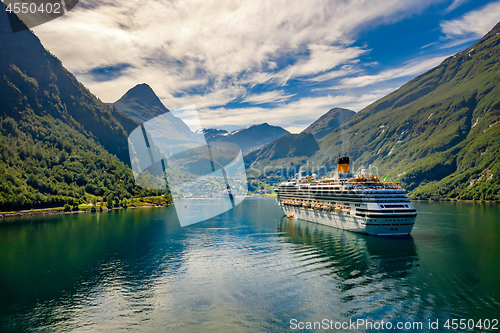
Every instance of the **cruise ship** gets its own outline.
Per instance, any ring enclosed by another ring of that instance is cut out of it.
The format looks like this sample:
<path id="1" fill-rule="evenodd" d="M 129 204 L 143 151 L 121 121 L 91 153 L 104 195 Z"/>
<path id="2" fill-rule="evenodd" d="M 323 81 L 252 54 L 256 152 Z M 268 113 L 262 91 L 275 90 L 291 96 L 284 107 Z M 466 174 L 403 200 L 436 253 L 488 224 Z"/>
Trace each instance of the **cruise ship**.
<path id="1" fill-rule="evenodd" d="M 302 169 L 294 178 L 281 183 L 275 190 L 277 203 L 287 217 L 300 219 L 346 230 L 380 236 L 398 236 L 410 234 L 414 225 L 417 213 L 407 197 L 407 193 L 399 184 L 382 181 L 376 176 L 366 174 L 364 170 L 358 175 L 354 176 L 350 171 L 349 157 L 342 157 L 338 160 L 336 177 L 316 179 L 310 176 L 306 176 Z"/>

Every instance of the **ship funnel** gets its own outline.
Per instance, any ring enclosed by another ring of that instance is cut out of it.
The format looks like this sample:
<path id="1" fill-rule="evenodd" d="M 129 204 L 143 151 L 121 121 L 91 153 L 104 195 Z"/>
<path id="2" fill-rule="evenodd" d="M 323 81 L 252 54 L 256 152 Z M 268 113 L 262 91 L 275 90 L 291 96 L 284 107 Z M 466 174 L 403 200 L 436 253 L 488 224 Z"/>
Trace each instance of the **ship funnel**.
<path id="1" fill-rule="evenodd" d="M 307 174 L 307 169 L 304 167 L 300 167 L 299 172 L 299 178 L 305 178 Z"/>
<path id="2" fill-rule="evenodd" d="M 337 170 L 339 174 L 344 173 L 350 173 L 349 157 L 342 157 L 338 159 L 338 163 Z"/>

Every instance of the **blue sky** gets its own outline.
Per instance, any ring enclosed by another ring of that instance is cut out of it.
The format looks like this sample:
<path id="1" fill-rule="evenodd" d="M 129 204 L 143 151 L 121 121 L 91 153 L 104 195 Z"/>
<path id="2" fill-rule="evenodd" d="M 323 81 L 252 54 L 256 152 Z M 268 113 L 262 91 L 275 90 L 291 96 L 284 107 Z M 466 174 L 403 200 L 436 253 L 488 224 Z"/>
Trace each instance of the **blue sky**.
<path id="1" fill-rule="evenodd" d="M 437 65 L 447 57 L 470 46 L 500 21 L 500 1 L 458 0 L 311 0 L 307 1 L 223 0 L 144 1 L 132 0 L 122 3 L 108 1 L 84 0 L 67 15 L 33 29 L 44 45 L 61 60 L 68 69 L 95 94 L 106 102 L 113 102 L 136 84 L 147 83 L 153 88 L 167 108 L 172 110 L 195 104 L 203 125 L 231 130 L 263 122 L 281 126 L 293 132 L 299 132 L 331 108 L 344 107 L 357 111 L 389 93 L 416 76 Z M 190 126 L 196 122 L 196 113 L 180 113 Z"/>

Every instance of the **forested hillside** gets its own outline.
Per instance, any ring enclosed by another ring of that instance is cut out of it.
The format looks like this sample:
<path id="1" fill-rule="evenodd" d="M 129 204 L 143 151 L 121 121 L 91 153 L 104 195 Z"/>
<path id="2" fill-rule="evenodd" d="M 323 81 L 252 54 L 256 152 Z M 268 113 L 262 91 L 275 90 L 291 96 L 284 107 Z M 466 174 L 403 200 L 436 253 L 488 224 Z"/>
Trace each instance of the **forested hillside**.
<path id="1" fill-rule="evenodd" d="M 355 114 L 354 111 L 342 108 L 335 108 L 331 109 L 308 127 L 301 132 L 306 133 L 312 133 L 317 141 L 330 133 L 339 127 Z"/>
<path id="2" fill-rule="evenodd" d="M 339 155 L 350 155 L 357 167 L 378 166 L 380 174 L 387 174 L 389 179 L 401 182 L 407 189 L 412 191 L 412 197 L 419 199 L 500 200 L 500 24 L 497 24 L 486 36 L 469 48 L 447 59 L 443 63 L 405 84 L 401 88 L 360 111 L 334 132 L 320 140 L 321 152 L 317 157 L 322 163 L 329 164 Z"/>
<path id="3" fill-rule="evenodd" d="M 244 156 L 245 164 L 247 168 L 247 172 L 250 177 L 259 177 L 262 181 L 267 177 L 276 178 L 268 174 L 267 170 L 274 170 L 278 177 L 287 177 L 287 172 L 281 169 L 282 166 L 287 166 L 300 165 L 306 163 L 306 160 L 318 152 L 320 148 L 317 142 L 311 133 L 301 133 L 299 134 L 288 134 L 272 142 L 267 145 Z M 292 175 L 298 171 L 297 169 Z"/>
<path id="4" fill-rule="evenodd" d="M 135 186 L 132 172 L 126 165 L 128 158 L 127 131 L 138 126 L 131 118 L 112 109 L 97 99 L 62 66 L 59 60 L 44 49 L 37 37 L 28 30 L 12 34 L 5 11 L 0 9 L 0 109 L 0 210 L 57 206 L 87 201 L 94 196 L 106 196 L 110 194 L 121 198 L 141 194 L 153 194 Z"/>

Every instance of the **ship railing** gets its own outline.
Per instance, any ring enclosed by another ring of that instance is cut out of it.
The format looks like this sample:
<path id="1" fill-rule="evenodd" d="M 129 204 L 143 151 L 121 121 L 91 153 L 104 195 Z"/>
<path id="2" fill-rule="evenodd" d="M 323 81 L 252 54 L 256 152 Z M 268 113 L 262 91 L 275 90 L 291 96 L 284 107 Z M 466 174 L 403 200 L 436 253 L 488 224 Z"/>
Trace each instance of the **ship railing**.
<path id="1" fill-rule="evenodd" d="M 351 214 L 351 207 L 333 204 L 327 202 L 315 201 L 308 201 L 286 200 L 280 200 L 280 204 L 289 206 L 293 206 L 310 208 L 316 210 L 330 212 L 334 212 L 338 214 Z M 373 201 L 375 200 L 370 200 Z"/>

